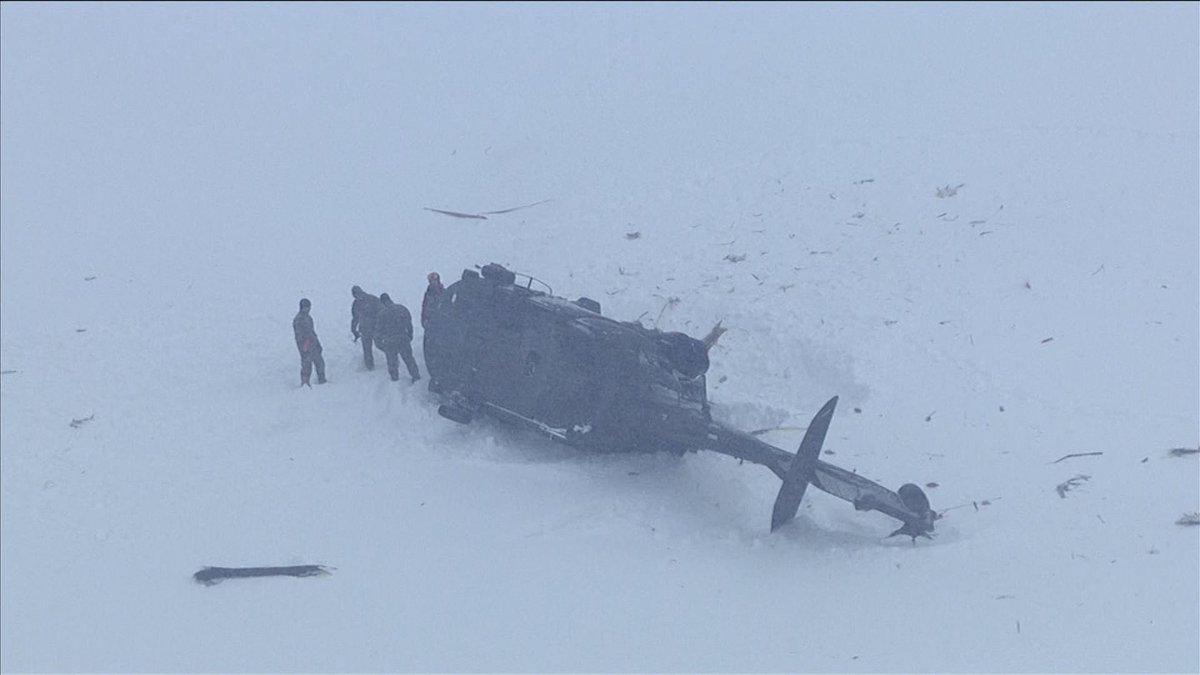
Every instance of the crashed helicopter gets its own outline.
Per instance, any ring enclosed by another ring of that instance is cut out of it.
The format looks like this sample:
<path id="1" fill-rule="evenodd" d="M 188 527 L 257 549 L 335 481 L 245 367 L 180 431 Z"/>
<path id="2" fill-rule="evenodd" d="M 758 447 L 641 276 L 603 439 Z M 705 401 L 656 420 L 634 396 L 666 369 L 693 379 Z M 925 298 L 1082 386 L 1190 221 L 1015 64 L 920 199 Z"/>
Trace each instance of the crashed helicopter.
<path id="1" fill-rule="evenodd" d="M 636 322 L 622 322 L 602 315 L 599 303 L 585 296 L 573 301 L 557 296 L 544 282 L 494 263 L 468 270 L 432 302 L 424 336 L 424 355 L 429 376 L 429 389 L 440 398 L 439 415 L 464 425 L 481 414 L 536 431 L 583 450 L 600 452 L 713 451 L 767 467 L 783 481 L 772 512 L 771 531 L 791 522 L 809 485 L 849 502 L 858 510 L 877 510 L 903 523 L 890 536 L 930 537 L 937 517 L 919 486 L 907 483 L 894 492 L 866 478 L 821 460 L 819 456 L 838 398 L 833 396 L 815 415 L 795 455 L 712 419 L 706 392 L 707 345 L 685 334 L 648 329 Z"/>

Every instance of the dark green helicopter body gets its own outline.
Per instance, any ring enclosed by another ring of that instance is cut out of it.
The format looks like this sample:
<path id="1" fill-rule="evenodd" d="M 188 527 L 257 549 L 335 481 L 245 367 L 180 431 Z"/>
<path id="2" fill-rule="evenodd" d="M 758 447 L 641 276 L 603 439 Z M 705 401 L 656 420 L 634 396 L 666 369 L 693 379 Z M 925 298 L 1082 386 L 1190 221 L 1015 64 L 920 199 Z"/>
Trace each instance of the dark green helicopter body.
<path id="1" fill-rule="evenodd" d="M 858 510 L 878 510 L 905 523 L 893 533 L 927 537 L 937 517 L 920 488 L 908 483 L 896 493 L 862 477 L 820 460 L 819 453 L 838 398 L 831 399 L 814 418 L 796 455 L 713 421 L 707 400 L 705 376 L 709 363 L 705 344 L 684 334 L 648 329 L 634 322 L 620 322 L 601 315 L 599 304 L 585 297 L 573 302 L 533 288 L 534 278 L 522 275 L 525 283 L 517 283 L 517 275 L 494 262 L 477 271 L 468 269 L 433 302 L 425 329 L 424 356 L 430 376 L 430 390 L 441 397 L 440 415 L 464 424 L 480 413 L 541 432 L 560 441 L 591 451 L 654 452 L 714 451 L 766 466 L 784 481 L 772 516 L 772 531 L 792 519 L 809 484 L 852 503 Z"/>

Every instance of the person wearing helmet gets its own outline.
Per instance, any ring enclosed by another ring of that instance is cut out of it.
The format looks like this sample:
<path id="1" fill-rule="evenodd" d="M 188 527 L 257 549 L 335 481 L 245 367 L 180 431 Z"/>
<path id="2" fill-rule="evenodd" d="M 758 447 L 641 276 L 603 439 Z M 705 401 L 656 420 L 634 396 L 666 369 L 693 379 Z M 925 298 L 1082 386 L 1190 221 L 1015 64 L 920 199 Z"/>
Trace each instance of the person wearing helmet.
<path id="1" fill-rule="evenodd" d="M 436 299 L 445 289 L 440 280 L 438 272 L 431 272 L 427 275 L 428 285 L 424 295 L 421 310 L 420 321 L 424 329 L 428 324 L 430 310 Z"/>
<path id="2" fill-rule="evenodd" d="M 322 355 L 322 348 L 315 331 L 313 319 L 310 315 L 311 301 L 306 298 L 302 298 L 299 303 L 299 310 L 293 321 L 294 335 L 301 359 L 301 386 L 307 386 L 311 387 L 310 378 L 313 367 L 315 366 L 319 385 L 327 382 L 325 374 L 325 365 Z"/>
<path id="3" fill-rule="evenodd" d="M 376 317 L 381 306 L 380 299 L 376 296 L 367 293 L 359 286 L 355 285 L 351 288 L 354 299 L 352 306 L 352 317 L 350 328 L 353 337 L 357 342 L 361 338 L 364 364 L 368 370 L 373 370 L 374 364 L 373 354 Z"/>
<path id="4" fill-rule="evenodd" d="M 393 381 L 399 380 L 399 361 L 402 357 L 414 384 L 421 378 L 413 355 L 411 343 L 413 336 L 413 329 L 411 315 L 408 309 L 402 305 L 394 303 L 386 292 L 380 295 L 381 307 L 376 320 L 375 328 L 376 340 L 381 350 L 385 351 L 389 375 Z"/>

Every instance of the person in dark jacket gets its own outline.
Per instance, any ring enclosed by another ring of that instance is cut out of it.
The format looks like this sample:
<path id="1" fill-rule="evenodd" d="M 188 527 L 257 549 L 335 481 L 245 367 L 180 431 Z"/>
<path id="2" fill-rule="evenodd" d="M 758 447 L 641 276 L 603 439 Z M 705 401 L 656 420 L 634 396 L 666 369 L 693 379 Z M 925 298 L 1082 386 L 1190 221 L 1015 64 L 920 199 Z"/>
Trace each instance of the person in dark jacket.
<path id="1" fill-rule="evenodd" d="M 427 275 L 428 285 L 424 295 L 421 310 L 421 324 L 424 329 L 427 326 L 430 309 L 437 297 L 445 290 L 440 280 L 438 272 L 431 272 Z"/>
<path id="2" fill-rule="evenodd" d="M 380 299 L 376 296 L 367 293 L 360 287 L 356 285 L 351 288 L 354 299 L 352 306 L 352 318 L 350 326 L 351 333 L 356 341 L 361 339 L 363 354 L 363 362 L 368 370 L 373 370 L 374 364 L 374 329 L 377 315 L 381 306 Z"/>
<path id="3" fill-rule="evenodd" d="M 413 330 L 410 312 L 402 305 L 394 303 L 386 292 L 380 295 L 381 308 L 377 316 L 375 327 L 376 342 L 387 358 L 388 372 L 393 381 L 399 380 L 399 357 L 403 359 L 414 384 L 421 378 L 412 352 L 411 341 L 413 337 Z"/>
<path id="4" fill-rule="evenodd" d="M 299 303 L 299 311 L 293 321 L 294 335 L 301 359 L 301 385 L 311 387 L 310 378 L 313 366 L 315 365 L 319 384 L 326 384 L 325 365 L 322 354 L 322 348 L 315 331 L 313 319 L 310 315 L 311 302 L 306 298 L 302 298 Z"/>

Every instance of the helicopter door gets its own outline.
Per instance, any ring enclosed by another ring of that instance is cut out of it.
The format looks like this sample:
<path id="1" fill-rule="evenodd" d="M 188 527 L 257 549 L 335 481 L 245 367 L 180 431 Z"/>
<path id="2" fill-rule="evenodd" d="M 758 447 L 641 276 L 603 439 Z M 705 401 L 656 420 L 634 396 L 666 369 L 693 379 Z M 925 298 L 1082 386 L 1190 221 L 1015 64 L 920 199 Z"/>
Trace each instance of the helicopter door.
<path id="1" fill-rule="evenodd" d="M 491 313 L 490 320 L 481 326 L 480 338 L 483 348 L 478 355 L 478 366 L 475 371 L 474 388 L 487 400 L 503 408 L 521 412 L 519 382 L 522 369 L 522 335 L 526 322 L 526 307 L 511 292 L 511 288 L 499 287 L 493 293 L 490 305 Z"/>
<path id="2" fill-rule="evenodd" d="M 521 370 L 518 388 L 519 392 L 518 399 L 524 414 L 556 427 L 560 415 L 554 415 L 558 396 L 555 390 L 555 374 L 563 367 L 562 358 L 558 351 L 558 324 L 554 316 L 539 308 L 532 308 L 526 316 L 527 322 L 522 333 L 520 362 Z"/>

